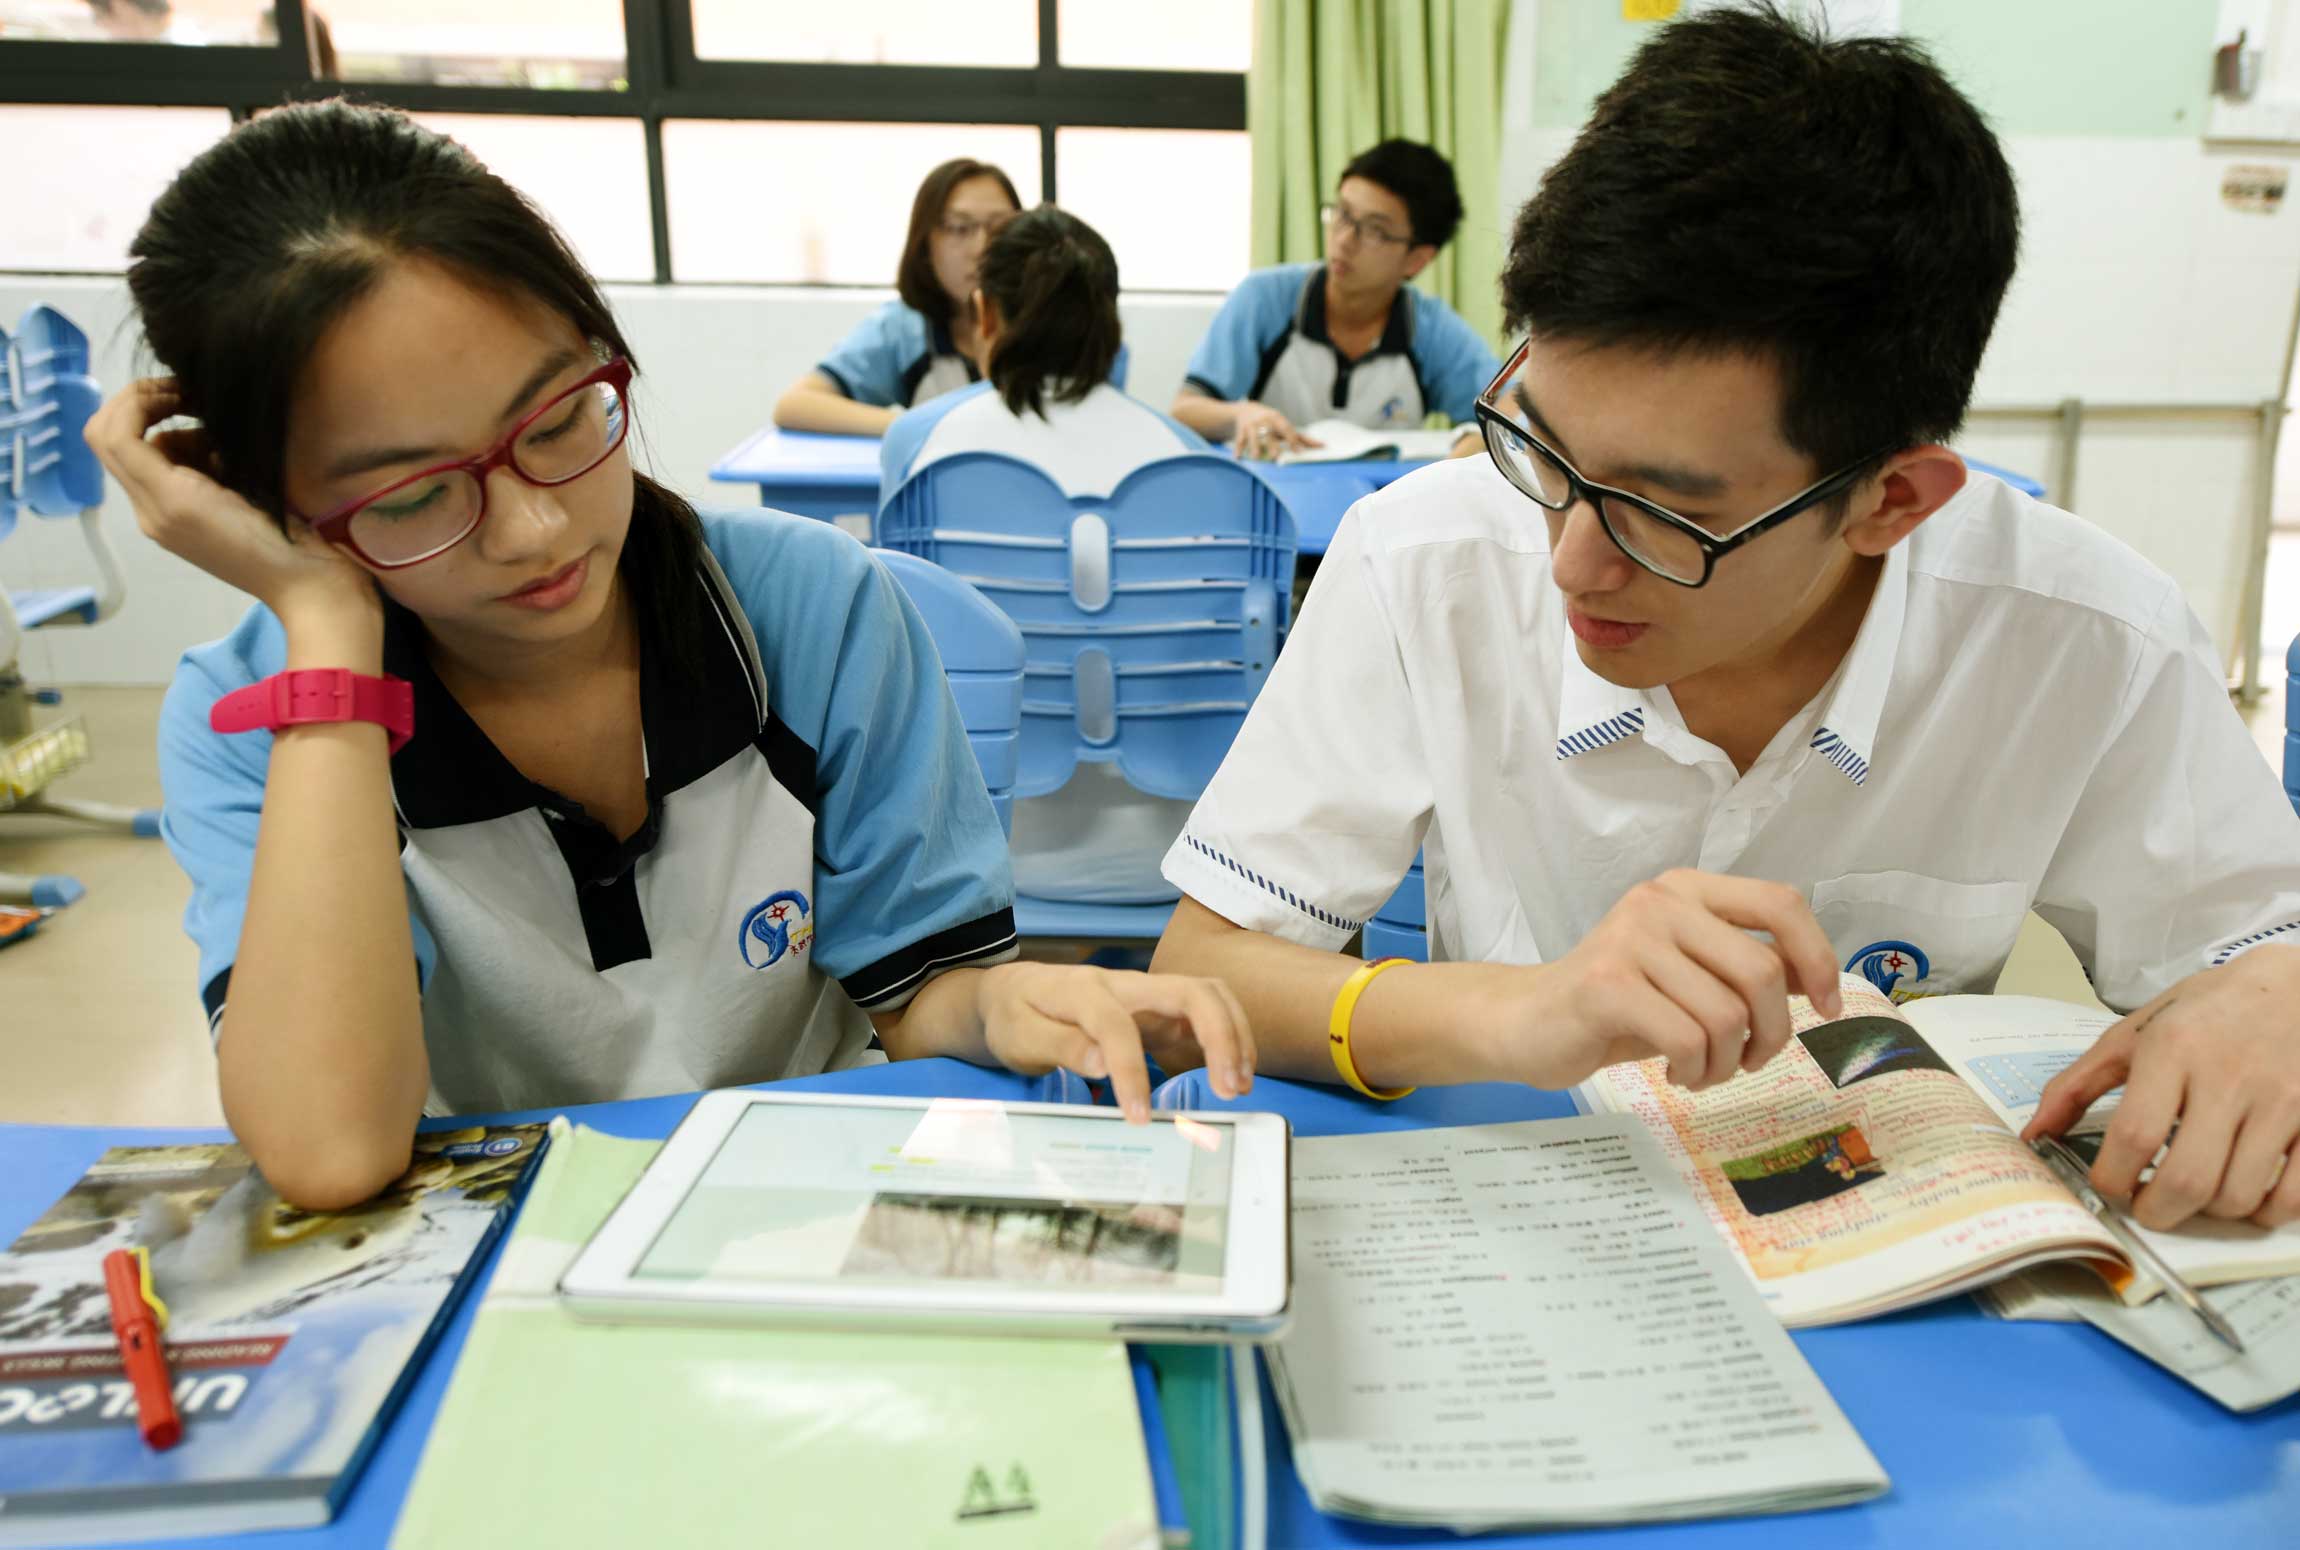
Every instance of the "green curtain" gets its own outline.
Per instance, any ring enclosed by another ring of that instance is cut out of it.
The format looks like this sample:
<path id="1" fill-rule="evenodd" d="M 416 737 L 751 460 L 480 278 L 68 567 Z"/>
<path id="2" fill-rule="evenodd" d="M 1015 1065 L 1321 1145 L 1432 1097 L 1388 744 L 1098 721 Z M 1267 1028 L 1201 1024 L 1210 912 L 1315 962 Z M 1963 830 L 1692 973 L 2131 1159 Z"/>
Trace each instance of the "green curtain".
<path id="1" fill-rule="evenodd" d="M 1352 156 L 1380 140 L 1397 135 L 1431 144 L 1452 161 L 1466 211 L 1460 231 L 1415 283 L 1446 301 L 1498 349 L 1502 319 L 1496 284 L 1506 237 L 1498 190 L 1504 45 L 1510 0 L 1257 0 L 1256 37 L 1248 87 L 1248 127 L 1252 144 L 1252 262 L 1258 266 L 1323 257 L 1317 212 Z"/>

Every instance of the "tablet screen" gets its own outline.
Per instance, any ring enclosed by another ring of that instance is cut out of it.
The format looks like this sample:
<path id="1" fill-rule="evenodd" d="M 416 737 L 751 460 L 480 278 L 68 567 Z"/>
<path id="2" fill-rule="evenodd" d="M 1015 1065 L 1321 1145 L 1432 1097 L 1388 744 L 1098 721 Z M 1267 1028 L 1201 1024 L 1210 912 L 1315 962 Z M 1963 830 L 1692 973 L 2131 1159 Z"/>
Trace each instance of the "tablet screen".
<path id="1" fill-rule="evenodd" d="M 747 1109 L 634 1271 L 636 1277 L 663 1280 L 817 1281 L 880 1287 L 946 1283 L 1077 1291 L 1089 1288 L 1196 1295 L 1221 1293 L 1235 1138 L 1228 1127 L 1166 1116 L 1140 1126 L 1069 1116 L 1012 1113 L 993 1105 L 947 1101 L 924 1109 L 831 1105 L 755 1105 Z"/>

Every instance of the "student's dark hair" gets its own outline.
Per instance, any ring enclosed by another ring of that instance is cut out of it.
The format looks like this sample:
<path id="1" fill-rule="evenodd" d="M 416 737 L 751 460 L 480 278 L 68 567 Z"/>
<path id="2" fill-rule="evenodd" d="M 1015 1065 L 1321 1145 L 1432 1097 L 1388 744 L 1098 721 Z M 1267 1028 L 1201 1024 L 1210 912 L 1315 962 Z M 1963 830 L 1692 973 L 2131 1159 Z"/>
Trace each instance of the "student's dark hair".
<path id="1" fill-rule="evenodd" d="M 1988 125 L 1919 46 L 1899 37 L 1831 40 L 1822 32 L 1766 8 L 1709 12 L 1665 28 L 1644 44 L 1518 217 L 1500 286 L 1511 327 L 1572 345 L 1754 354 L 1776 362 L 1783 384 L 1781 435 L 1825 472 L 1950 436 L 1959 425 L 2018 252 L 2018 206 L 2012 174 Z"/>
<path id="2" fill-rule="evenodd" d="M 480 287 L 539 304 L 569 321 L 600 350 L 629 357 L 629 345 L 596 284 L 546 218 L 456 142 L 391 111 L 332 100 L 280 108 L 247 122 L 191 162 L 159 197 L 131 246 L 128 284 L 151 353 L 181 385 L 185 413 L 202 421 L 222 479 L 258 508 L 286 520 L 282 465 L 292 405 L 305 364 L 329 328 L 400 260 L 427 260 Z M 651 635 L 676 666 L 693 663 L 702 649 L 690 596 L 703 545 L 697 514 L 682 497 L 637 473 L 634 512 L 619 566 Z"/>
<path id="3" fill-rule="evenodd" d="M 989 360 L 988 377 L 1008 409 L 1019 415 L 1026 409 L 1044 416 L 1046 399 L 1075 403 L 1108 378 L 1122 341 L 1118 309 L 1119 277 L 1115 257 L 1105 240 L 1085 222 L 1053 205 L 1043 204 L 1008 221 L 985 250 L 980 269 L 980 288 L 999 314 L 1000 329 Z"/>
<path id="4" fill-rule="evenodd" d="M 1452 166 L 1442 154 L 1426 144 L 1392 137 L 1360 153 L 1344 168 L 1340 179 L 1361 178 L 1377 184 L 1397 197 L 1408 210 L 1414 243 L 1442 247 L 1455 234 L 1464 211 Z"/>
<path id="5" fill-rule="evenodd" d="M 957 158 L 942 163 L 927 174 L 915 196 L 896 283 L 901 301 L 933 322 L 948 328 L 954 315 L 954 304 L 935 274 L 930 243 L 952 194 L 960 184 L 981 176 L 995 179 L 1013 208 L 1020 210 L 1020 200 L 1011 179 L 997 166 L 969 158 Z"/>

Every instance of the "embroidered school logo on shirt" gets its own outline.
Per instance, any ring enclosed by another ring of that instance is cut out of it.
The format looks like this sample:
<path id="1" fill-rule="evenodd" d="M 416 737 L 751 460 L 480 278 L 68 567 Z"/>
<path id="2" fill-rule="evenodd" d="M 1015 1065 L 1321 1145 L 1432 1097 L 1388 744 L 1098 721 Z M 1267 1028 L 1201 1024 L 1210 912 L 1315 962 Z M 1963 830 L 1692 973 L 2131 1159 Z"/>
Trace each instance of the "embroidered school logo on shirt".
<path id="1" fill-rule="evenodd" d="M 739 931 L 738 944 L 744 963 L 752 969 L 766 969 L 790 954 L 803 954 L 810 946 L 814 933 L 809 903 L 804 894 L 792 889 L 771 894 L 748 912 Z"/>
<path id="2" fill-rule="evenodd" d="M 1874 943 L 1854 953 L 1845 966 L 1847 971 L 1860 974 L 1881 992 L 1897 1001 L 1911 999 L 1920 994 L 1914 987 L 1929 977 L 1930 965 L 1926 953 L 1911 943 L 1890 940 Z M 1895 990 L 1905 977 L 1912 987 L 1906 991 Z"/>

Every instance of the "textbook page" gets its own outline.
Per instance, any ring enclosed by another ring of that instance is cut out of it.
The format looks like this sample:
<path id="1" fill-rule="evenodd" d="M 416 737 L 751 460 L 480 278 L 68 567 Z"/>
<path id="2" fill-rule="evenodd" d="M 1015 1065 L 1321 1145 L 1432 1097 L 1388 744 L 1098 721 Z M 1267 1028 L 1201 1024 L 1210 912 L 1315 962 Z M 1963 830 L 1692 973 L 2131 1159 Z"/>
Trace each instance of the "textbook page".
<path id="1" fill-rule="evenodd" d="M 1323 444 L 1316 448 L 1289 450 L 1275 460 L 1283 464 L 1393 459 L 1404 461 L 1438 460 L 1450 456 L 1455 442 L 1466 431 L 1453 428 L 1431 429 L 1365 428 L 1341 419 L 1320 420 L 1300 428 L 1301 435 Z"/>
<path id="2" fill-rule="evenodd" d="M 2009 1128 L 2017 1133 L 2034 1113 L 2044 1086 L 2120 1019 L 2111 1011 L 2042 998 L 2011 996 L 1957 996 L 1912 1001 L 1899 1009 L 1937 1054 L 1949 1062 Z M 2126 1224 L 2183 1277 L 2198 1285 L 2216 1285 L 2265 1277 L 2300 1274 L 2300 1222 L 2276 1229 L 2199 1216 L 2171 1232 L 2154 1231 L 2126 1218 Z M 2120 1087 L 2094 1104 L 2063 1139 L 2088 1165 L 2097 1158 L 2101 1136 L 2123 1092 Z M 2136 1292 L 2153 1291 L 2153 1279 L 2143 1275 Z"/>
<path id="3" fill-rule="evenodd" d="M 2099 1256 L 2107 1273 L 2126 1280 L 2116 1242 L 1892 1003 L 1863 978 L 1845 977 L 1845 1017 L 1825 1023 L 1803 998 L 1791 998 L 1793 1041 L 1765 1067 L 1698 1094 L 1670 1084 L 1661 1060 L 1605 1068 L 1584 1087 L 1593 1108 L 1642 1118 L 1781 1320 L 1795 1327 L 1860 1317 L 1963 1290 L 2028 1263 L 2074 1255 Z"/>
<path id="4" fill-rule="evenodd" d="M 1296 1140 L 1293 1171 L 1295 1324 L 1269 1357 L 1302 1478 L 1320 1509 L 1387 1521 L 1464 1529 L 1611 1523 L 1804 1508 L 1864 1499 L 1887 1488 L 1884 1473 L 1780 1326 L 1759 1302 L 1650 1138 L 1629 1118 L 1607 1116 Z"/>
<path id="5" fill-rule="evenodd" d="M 2203 1294 L 2209 1305 L 2235 1328 L 2246 1349 L 2240 1354 L 2221 1342 L 2175 1299 L 2160 1297 L 2140 1307 L 2127 1307 L 2083 1269 L 2066 1266 L 2044 1266 L 1990 1289 L 1989 1299 L 2008 1317 L 2083 1319 L 2236 1412 L 2252 1411 L 2300 1391 L 2300 1275 L 2215 1288 Z"/>

